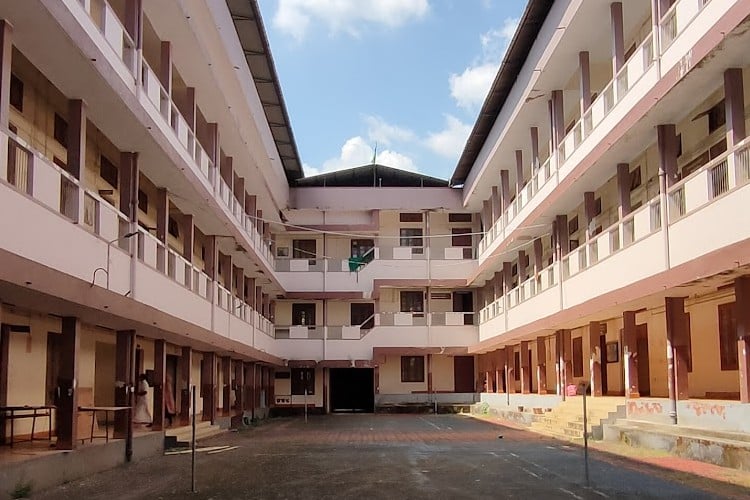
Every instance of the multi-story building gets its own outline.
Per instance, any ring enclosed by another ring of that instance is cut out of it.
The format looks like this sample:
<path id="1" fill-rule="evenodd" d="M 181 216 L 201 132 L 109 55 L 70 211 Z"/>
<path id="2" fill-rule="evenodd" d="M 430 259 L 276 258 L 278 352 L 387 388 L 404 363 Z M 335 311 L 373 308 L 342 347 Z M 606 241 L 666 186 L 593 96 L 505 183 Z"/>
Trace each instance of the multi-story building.
<path id="1" fill-rule="evenodd" d="M 571 385 L 591 381 L 591 395 L 625 395 L 631 415 L 669 414 L 668 396 L 696 415 L 713 411 L 731 427 L 750 400 L 750 316 L 747 204 L 750 176 L 746 113 L 750 3 L 744 0 L 530 1 L 450 182 L 374 164 L 305 179 L 256 1 L 144 2 L 137 0 L 41 0 L 0 4 L 0 403 L 3 441 L 54 436 L 56 449 L 74 449 L 94 433 L 101 408 L 133 406 L 138 375 L 148 375 L 153 427 L 138 429 L 135 453 L 161 438 L 165 423 L 165 393 L 175 401 L 176 425 L 186 425 L 193 411 L 206 421 L 265 417 L 270 407 L 369 411 L 386 404 L 486 402 L 524 406 L 552 407 Z M 112 409 L 115 439 L 132 435 L 131 412 Z M 694 399 L 721 399 L 708 405 Z"/>

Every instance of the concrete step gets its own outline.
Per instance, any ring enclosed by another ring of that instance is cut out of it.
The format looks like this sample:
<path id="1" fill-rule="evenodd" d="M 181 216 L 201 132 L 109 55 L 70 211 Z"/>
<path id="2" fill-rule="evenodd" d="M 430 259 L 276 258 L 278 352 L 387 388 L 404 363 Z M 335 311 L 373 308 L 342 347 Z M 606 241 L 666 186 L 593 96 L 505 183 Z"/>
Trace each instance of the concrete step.
<path id="1" fill-rule="evenodd" d="M 611 427 L 615 428 L 633 430 L 640 430 L 652 432 L 657 432 L 677 436 L 708 440 L 719 440 L 736 443 L 743 443 L 750 446 L 750 433 L 735 432 L 705 428 L 689 427 L 684 426 L 626 419 L 618 419 Z"/>
<path id="2" fill-rule="evenodd" d="M 196 441 L 217 435 L 226 431 L 226 430 L 217 425 L 213 425 L 208 421 L 204 422 L 196 423 Z M 185 427 L 181 427 L 169 429 L 165 431 L 165 436 L 173 438 L 179 443 L 191 442 L 192 436 L 192 429 L 189 425 Z"/>

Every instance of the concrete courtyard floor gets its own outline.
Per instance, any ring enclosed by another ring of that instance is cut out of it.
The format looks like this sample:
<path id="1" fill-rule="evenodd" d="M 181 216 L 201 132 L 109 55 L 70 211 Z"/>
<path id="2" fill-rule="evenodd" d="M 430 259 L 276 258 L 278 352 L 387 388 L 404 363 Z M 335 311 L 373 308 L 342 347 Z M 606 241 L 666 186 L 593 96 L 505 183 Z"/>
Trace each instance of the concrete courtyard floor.
<path id="1" fill-rule="evenodd" d="M 529 432 L 459 415 L 332 415 L 311 417 L 306 424 L 302 418 L 276 419 L 257 428 L 224 434 L 200 443 L 199 447 L 228 445 L 235 448 L 212 453 L 205 451 L 197 455 L 197 494 L 190 493 L 190 454 L 155 457 L 42 492 L 34 492 L 31 498 L 144 499 L 196 498 L 201 499 L 285 499 L 356 498 L 360 499 L 447 498 L 599 499 L 604 498 L 748 498 L 750 491 L 742 486 L 665 468 L 652 462 L 621 457 L 608 450 L 592 450 L 590 457 L 590 488 L 584 484 L 583 452 L 581 448 Z"/>

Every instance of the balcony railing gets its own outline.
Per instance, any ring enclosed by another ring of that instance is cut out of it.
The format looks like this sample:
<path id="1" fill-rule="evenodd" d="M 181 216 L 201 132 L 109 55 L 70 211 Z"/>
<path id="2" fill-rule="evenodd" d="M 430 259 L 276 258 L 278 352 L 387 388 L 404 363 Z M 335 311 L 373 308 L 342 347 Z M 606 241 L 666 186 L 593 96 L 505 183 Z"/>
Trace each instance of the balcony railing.
<path id="1" fill-rule="evenodd" d="M 680 0 L 673 5 L 662 17 L 660 22 L 661 46 L 661 53 L 664 53 L 671 45 L 674 41 L 687 27 L 698 14 L 711 0 Z"/>
<path id="2" fill-rule="evenodd" d="M 122 61 L 133 76 L 136 76 L 137 62 L 137 55 L 136 46 L 132 38 L 125 28 L 115 12 L 106 0 L 79 0 L 79 2 L 97 27 L 117 56 Z"/>

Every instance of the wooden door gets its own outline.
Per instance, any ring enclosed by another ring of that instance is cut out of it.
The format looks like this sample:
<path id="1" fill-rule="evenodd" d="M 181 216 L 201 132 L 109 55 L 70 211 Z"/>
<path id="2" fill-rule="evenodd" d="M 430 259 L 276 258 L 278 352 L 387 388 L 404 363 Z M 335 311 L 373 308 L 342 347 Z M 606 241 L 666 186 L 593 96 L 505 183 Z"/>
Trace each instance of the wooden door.
<path id="1" fill-rule="evenodd" d="M 608 391 L 607 369 L 608 363 L 606 357 L 606 335 L 602 334 L 599 340 L 600 353 L 601 365 L 601 379 L 602 395 L 607 395 Z"/>
<path id="2" fill-rule="evenodd" d="M 637 345 L 637 360 L 638 374 L 639 394 L 642 396 L 650 396 L 650 382 L 649 359 L 648 332 L 646 324 L 636 325 Z"/>
<path id="3" fill-rule="evenodd" d="M 454 392 L 459 393 L 471 393 L 475 392 L 474 367 L 474 356 L 454 356 Z"/>

